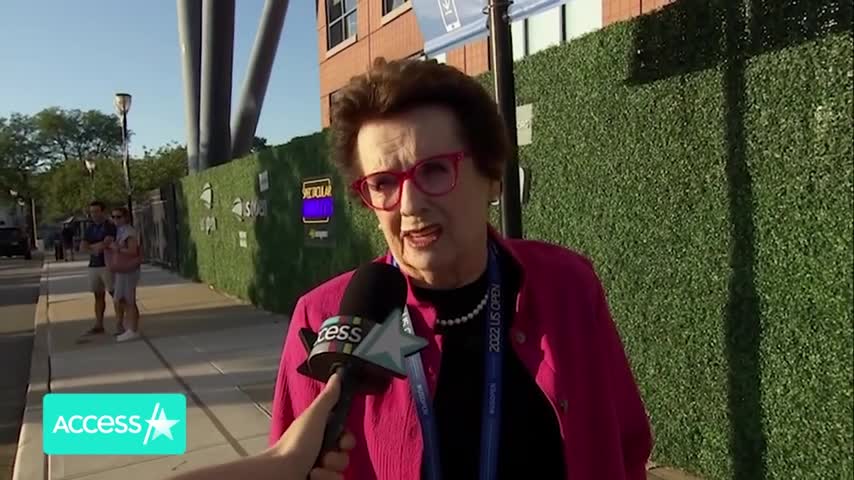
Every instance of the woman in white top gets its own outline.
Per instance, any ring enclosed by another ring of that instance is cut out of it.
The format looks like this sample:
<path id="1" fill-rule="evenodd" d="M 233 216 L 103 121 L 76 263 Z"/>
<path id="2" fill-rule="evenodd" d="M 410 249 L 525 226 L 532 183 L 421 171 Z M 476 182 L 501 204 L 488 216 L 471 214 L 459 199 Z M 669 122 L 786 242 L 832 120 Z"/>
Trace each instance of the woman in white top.
<path id="1" fill-rule="evenodd" d="M 119 323 L 125 330 L 115 338 L 119 343 L 139 338 L 139 312 L 136 301 L 136 291 L 140 276 L 140 267 L 127 272 L 115 272 L 113 281 L 114 291 L 113 297 L 116 315 Z M 117 227 L 117 235 L 115 241 L 111 243 L 109 247 L 114 255 L 121 255 L 131 257 L 139 256 L 139 242 L 137 230 L 130 224 L 129 210 L 123 206 L 113 209 L 112 218 Z"/>

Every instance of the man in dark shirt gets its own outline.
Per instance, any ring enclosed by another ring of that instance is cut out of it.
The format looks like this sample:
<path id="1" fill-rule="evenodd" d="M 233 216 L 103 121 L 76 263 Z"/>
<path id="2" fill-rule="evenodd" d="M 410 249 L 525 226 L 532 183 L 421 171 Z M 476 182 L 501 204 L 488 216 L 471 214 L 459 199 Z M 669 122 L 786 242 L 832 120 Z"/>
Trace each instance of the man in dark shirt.
<path id="1" fill-rule="evenodd" d="M 108 290 L 112 296 L 113 274 L 107 270 L 105 261 L 104 252 L 106 247 L 105 240 L 116 238 L 116 227 L 106 217 L 106 207 L 101 201 L 93 201 L 89 207 L 89 212 L 92 223 L 86 229 L 81 244 L 80 252 L 86 252 L 90 254 L 88 273 L 91 290 L 95 297 L 95 326 L 87 331 L 84 335 L 95 335 L 104 333 L 104 316 L 106 304 L 105 294 Z M 119 331 L 121 326 L 116 327 Z"/>

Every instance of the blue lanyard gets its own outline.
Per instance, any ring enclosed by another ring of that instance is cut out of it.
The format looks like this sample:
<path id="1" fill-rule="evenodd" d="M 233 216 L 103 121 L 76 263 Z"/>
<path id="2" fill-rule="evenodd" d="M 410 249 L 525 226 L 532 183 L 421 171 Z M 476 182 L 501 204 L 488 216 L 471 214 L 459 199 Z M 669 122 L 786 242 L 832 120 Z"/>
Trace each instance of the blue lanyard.
<path id="1" fill-rule="evenodd" d="M 488 316 L 485 322 L 485 386 L 483 396 L 481 434 L 481 480 L 494 480 L 497 476 L 502 390 L 502 366 L 504 342 L 500 271 L 495 246 L 490 242 L 488 265 Z M 427 480 L 441 480 L 441 464 L 439 456 L 438 435 L 436 421 L 430 399 L 429 389 L 419 352 L 406 358 L 406 364 L 412 392 L 416 404 L 423 435 L 424 451 L 427 468 Z M 404 308 L 402 323 L 407 333 L 415 335 L 408 308 Z M 397 266 L 397 262 L 392 257 L 392 265 Z"/>

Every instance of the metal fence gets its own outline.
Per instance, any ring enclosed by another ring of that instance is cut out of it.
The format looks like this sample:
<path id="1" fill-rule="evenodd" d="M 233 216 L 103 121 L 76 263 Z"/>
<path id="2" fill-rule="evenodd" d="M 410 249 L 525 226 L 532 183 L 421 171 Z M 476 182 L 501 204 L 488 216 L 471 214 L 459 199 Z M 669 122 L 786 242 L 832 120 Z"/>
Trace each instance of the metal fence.
<path id="1" fill-rule="evenodd" d="M 168 185 L 159 189 L 150 191 L 146 197 L 134 205 L 134 224 L 139 232 L 144 251 L 145 261 L 175 270 L 179 269 L 179 245 L 177 209 L 177 200 L 176 189 L 174 185 Z"/>

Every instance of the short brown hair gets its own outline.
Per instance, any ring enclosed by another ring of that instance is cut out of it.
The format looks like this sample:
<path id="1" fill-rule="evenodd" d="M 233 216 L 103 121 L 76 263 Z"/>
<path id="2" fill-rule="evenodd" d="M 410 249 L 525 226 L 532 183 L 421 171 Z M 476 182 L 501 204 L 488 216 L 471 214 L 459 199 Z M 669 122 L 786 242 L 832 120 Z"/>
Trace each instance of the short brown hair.
<path id="1" fill-rule="evenodd" d="M 130 212 L 128 208 L 123 206 L 119 206 L 112 209 L 112 212 L 120 212 L 121 216 L 129 221 L 130 221 Z"/>
<path id="2" fill-rule="evenodd" d="M 347 86 L 341 90 L 331 108 L 331 127 L 333 138 L 333 160 L 348 180 L 354 180 L 356 176 L 355 159 L 356 138 L 361 127 L 368 121 L 385 118 L 423 106 L 441 106 L 449 109 L 456 117 L 461 128 L 462 137 L 479 172 L 490 179 L 501 180 L 510 149 L 507 129 L 492 97 L 476 80 L 453 67 L 430 60 L 409 59 L 388 61 L 380 57 L 375 59 L 373 67 L 363 74 L 352 78 Z"/>

